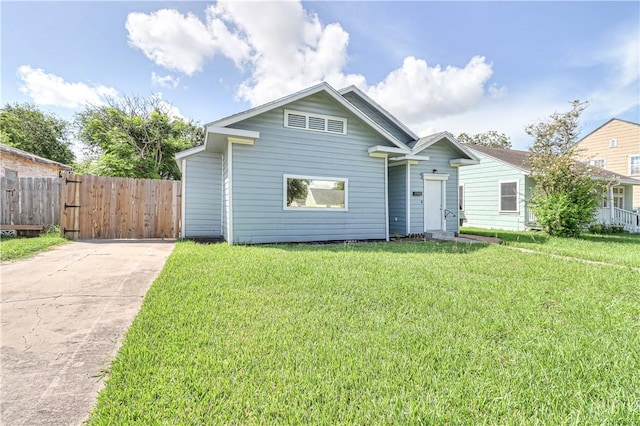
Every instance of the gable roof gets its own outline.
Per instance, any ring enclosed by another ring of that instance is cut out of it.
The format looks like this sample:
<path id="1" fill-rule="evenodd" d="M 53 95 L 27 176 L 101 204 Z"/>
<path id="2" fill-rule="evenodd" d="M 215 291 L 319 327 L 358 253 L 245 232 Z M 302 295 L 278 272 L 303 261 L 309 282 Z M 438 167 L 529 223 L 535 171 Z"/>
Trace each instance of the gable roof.
<path id="1" fill-rule="evenodd" d="M 412 154 L 417 154 L 438 142 L 446 140 L 470 159 L 475 161 L 479 161 L 479 158 L 467 147 L 463 144 L 457 141 L 453 135 L 445 131 L 426 136 L 421 138 L 414 143 L 412 149 Z"/>
<path id="2" fill-rule="evenodd" d="M 527 175 L 531 170 L 531 163 L 528 156 L 530 151 L 525 151 L 501 148 L 497 148 L 471 144 L 466 144 L 470 149 L 484 154 L 519 169 Z M 607 179 L 615 180 L 621 183 L 640 185 L 640 181 L 599 167 L 591 166 L 595 172 L 593 177 Z"/>
<path id="3" fill-rule="evenodd" d="M 609 124 L 614 121 L 618 121 L 629 124 L 640 126 L 640 124 L 631 121 L 619 119 L 617 118 L 612 118 L 583 137 L 577 142 L 579 143 L 585 139 Z"/>
<path id="4" fill-rule="evenodd" d="M 322 92 L 326 93 L 344 107 L 366 123 L 374 130 L 394 145 L 400 148 L 409 150 L 406 145 L 388 132 L 347 100 L 338 92 L 325 81 L 316 85 L 284 97 L 250 109 L 210 123 L 204 127 L 225 127 L 269 111 L 286 105 L 314 94 Z"/>
<path id="5" fill-rule="evenodd" d="M 20 149 L 3 144 L 0 144 L 0 151 L 4 154 L 8 154 L 42 164 L 58 166 L 58 168 L 65 170 L 72 170 L 72 166 L 61 163 L 39 156 Z"/>
<path id="6" fill-rule="evenodd" d="M 376 110 L 387 119 L 411 138 L 415 140 L 419 139 L 419 137 L 403 123 L 391 114 L 390 113 L 362 91 L 354 85 L 346 87 L 338 91 L 341 95 L 345 95 L 351 93 L 355 94 L 362 100 Z"/>

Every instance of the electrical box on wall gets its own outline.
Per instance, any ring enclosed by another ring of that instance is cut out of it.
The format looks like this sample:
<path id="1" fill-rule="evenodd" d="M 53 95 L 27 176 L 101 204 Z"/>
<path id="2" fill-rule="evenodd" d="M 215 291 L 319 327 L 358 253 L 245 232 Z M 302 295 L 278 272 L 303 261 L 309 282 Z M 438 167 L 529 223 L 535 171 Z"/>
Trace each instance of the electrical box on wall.
<path id="1" fill-rule="evenodd" d="M 423 192 L 422 194 L 422 191 L 413 191 L 412 195 L 415 196 L 422 196 Z"/>

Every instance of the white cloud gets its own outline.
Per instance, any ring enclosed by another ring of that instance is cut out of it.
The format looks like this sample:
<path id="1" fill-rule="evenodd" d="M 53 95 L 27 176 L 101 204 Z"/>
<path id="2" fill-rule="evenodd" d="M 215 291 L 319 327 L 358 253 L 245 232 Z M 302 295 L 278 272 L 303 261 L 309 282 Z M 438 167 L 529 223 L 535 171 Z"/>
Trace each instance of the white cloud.
<path id="1" fill-rule="evenodd" d="M 185 119 L 178 108 L 172 104 L 163 100 L 163 92 L 157 92 L 153 94 L 152 93 L 151 97 L 157 100 L 162 111 L 167 113 L 168 116 L 175 119 Z"/>
<path id="2" fill-rule="evenodd" d="M 161 76 L 152 71 L 151 77 L 151 81 L 153 85 L 165 87 L 170 88 L 175 88 L 179 85 L 180 79 L 179 77 L 174 77 L 170 75 Z"/>
<path id="3" fill-rule="evenodd" d="M 35 69 L 28 65 L 23 65 L 18 68 L 17 73 L 18 77 L 22 80 L 21 91 L 31 97 L 36 104 L 41 105 L 48 105 L 59 106 L 69 108 L 76 108 L 84 106 L 88 104 L 95 105 L 103 105 L 105 97 L 116 97 L 118 92 L 114 88 L 101 85 L 95 85 L 91 86 L 81 82 L 72 83 L 70 82 L 65 82 L 63 78 L 55 75 L 46 73 L 43 69 L 35 68 Z"/>
<path id="4" fill-rule="evenodd" d="M 438 65 L 430 68 L 426 61 L 412 57 L 407 57 L 400 68 L 393 71 L 381 82 L 368 90 L 368 94 L 411 126 L 421 126 L 426 120 L 459 113 L 467 110 L 481 101 L 484 94 L 484 84 L 492 74 L 491 65 L 487 64 L 484 57 L 474 56 L 464 68 L 449 66 L 443 69 Z"/>
<path id="5" fill-rule="evenodd" d="M 338 23 L 322 24 L 317 15 L 308 13 L 298 1 L 276 2 L 246 2 L 220 1 L 205 10 L 205 23 L 192 14 L 184 15 L 174 10 L 163 9 L 150 14 L 134 13 L 129 15 L 126 26 L 131 45 L 141 50 L 158 65 L 190 75 L 203 69 L 205 61 L 219 55 L 232 60 L 235 65 L 249 73 L 236 92 L 238 99 L 249 102 L 253 107 L 324 81 L 337 88 L 353 85 L 358 86 L 410 127 L 419 128 L 427 127 L 428 120 L 462 113 L 480 104 L 485 97 L 487 83 L 493 73 L 492 66 L 481 56 L 472 57 L 464 67 L 429 65 L 426 60 L 410 56 L 405 58 L 401 66 L 387 75 L 382 81 L 369 85 L 362 74 L 345 74 L 344 68 L 348 60 L 349 35 Z M 497 98 L 506 96 L 506 88 L 493 86 L 488 90 L 491 97 Z"/>
<path id="6" fill-rule="evenodd" d="M 215 51 L 215 42 L 207 27 L 193 14 L 183 15 L 175 10 L 164 9 L 148 14 L 134 12 L 128 15 L 125 26 L 127 30 L 130 45 L 141 50 L 151 60 L 163 67 L 190 75 L 202 69 L 205 59 L 214 55 Z"/>

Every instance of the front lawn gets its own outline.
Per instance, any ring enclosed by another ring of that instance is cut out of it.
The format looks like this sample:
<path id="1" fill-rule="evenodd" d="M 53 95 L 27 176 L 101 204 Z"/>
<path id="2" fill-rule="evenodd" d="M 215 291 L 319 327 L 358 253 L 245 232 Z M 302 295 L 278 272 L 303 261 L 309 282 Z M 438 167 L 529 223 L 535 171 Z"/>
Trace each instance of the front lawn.
<path id="1" fill-rule="evenodd" d="M 576 238 L 570 238 L 552 237 L 543 232 L 533 231 L 514 231 L 494 230 L 475 228 L 462 228 L 460 232 L 463 233 L 495 237 L 502 239 L 504 243 L 510 246 L 524 248 L 547 253 L 615 264 L 640 268 L 640 234 L 618 234 L 604 235 L 584 234 Z"/>
<path id="2" fill-rule="evenodd" d="M 527 254 L 496 245 L 436 243 L 325 245 L 226 246 L 180 242 L 147 296 L 111 368 L 110 376 L 88 424 L 640 424 L 640 273 L 631 269 L 562 261 L 545 255 Z"/>
<path id="3" fill-rule="evenodd" d="M 29 257 L 46 250 L 56 245 L 67 243 L 69 241 L 59 235 L 59 231 L 53 230 L 53 231 L 42 234 L 40 236 L 31 238 L 17 237 L 3 237 L 0 242 L 0 261 L 14 260 Z"/>

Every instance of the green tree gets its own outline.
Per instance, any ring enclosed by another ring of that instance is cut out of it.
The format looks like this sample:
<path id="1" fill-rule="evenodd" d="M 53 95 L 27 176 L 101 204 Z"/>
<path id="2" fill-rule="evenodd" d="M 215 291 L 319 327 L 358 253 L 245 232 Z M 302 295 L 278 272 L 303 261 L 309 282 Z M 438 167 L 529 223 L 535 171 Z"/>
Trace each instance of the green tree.
<path id="1" fill-rule="evenodd" d="M 578 161 L 579 155 L 577 144 L 580 131 L 579 118 L 588 104 L 576 100 L 571 102 L 572 108 L 569 112 L 563 113 L 555 112 L 545 121 L 527 126 L 525 131 L 535 139 L 529 154 L 531 165 L 531 176 L 535 183 L 531 198 L 532 210 L 537 220 L 549 234 L 559 236 L 575 236 L 580 234 L 586 226 L 594 221 L 595 214 L 603 188 L 608 182 L 593 180 L 593 169 Z"/>
<path id="2" fill-rule="evenodd" d="M 505 134 L 492 130 L 484 133 L 477 133 L 471 136 L 465 133 L 459 134 L 456 139 L 462 143 L 467 143 L 491 147 L 508 149 L 512 147 L 511 139 Z"/>
<path id="3" fill-rule="evenodd" d="M 289 205 L 296 199 L 306 199 L 308 192 L 308 186 L 311 180 L 305 179 L 287 178 L 287 204 Z"/>
<path id="4" fill-rule="evenodd" d="M 205 131 L 196 123 L 172 115 L 170 106 L 157 97 L 152 96 L 147 98 L 129 97 L 108 100 L 107 105 L 88 107 L 76 115 L 76 124 L 78 128 L 78 137 L 87 147 L 90 159 L 79 166 L 79 170 L 99 175 L 124 177 L 145 178 L 180 179 L 180 173 L 174 158 L 176 153 L 202 143 Z"/>
<path id="5" fill-rule="evenodd" d="M 71 148 L 71 143 L 68 137 L 69 123 L 51 114 L 46 113 L 37 108 L 34 104 L 29 103 L 6 104 L 0 111 L 0 142 L 5 144 L 60 163 L 70 164 L 74 159 L 74 154 Z"/>

